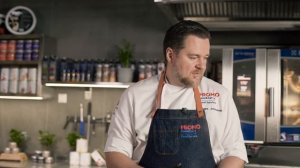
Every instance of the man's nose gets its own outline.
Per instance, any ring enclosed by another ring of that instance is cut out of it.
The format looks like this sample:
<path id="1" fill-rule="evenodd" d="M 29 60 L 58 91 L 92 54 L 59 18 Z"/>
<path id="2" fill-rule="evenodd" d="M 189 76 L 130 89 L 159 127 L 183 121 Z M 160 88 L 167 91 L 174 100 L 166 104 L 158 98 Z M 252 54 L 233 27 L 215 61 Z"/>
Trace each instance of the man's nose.
<path id="1" fill-rule="evenodd" d="M 196 65 L 196 68 L 202 69 L 206 67 L 206 62 L 204 58 L 199 58 Z"/>

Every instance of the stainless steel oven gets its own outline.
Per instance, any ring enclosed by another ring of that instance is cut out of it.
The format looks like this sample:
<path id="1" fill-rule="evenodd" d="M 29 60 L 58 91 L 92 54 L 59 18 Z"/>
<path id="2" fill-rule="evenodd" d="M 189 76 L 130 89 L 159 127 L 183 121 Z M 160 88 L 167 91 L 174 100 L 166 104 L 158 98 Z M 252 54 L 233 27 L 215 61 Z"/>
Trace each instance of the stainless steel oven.
<path id="1" fill-rule="evenodd" d="M 222 84 L 230 90 L 237 106 L 241 120 L 241 124 L 245 140 L 254 142 L 283 143 L 300 143 L 300 135 L 300 49 L 279 49 L 257 48 L 224 48 L 223 53 Z"/>

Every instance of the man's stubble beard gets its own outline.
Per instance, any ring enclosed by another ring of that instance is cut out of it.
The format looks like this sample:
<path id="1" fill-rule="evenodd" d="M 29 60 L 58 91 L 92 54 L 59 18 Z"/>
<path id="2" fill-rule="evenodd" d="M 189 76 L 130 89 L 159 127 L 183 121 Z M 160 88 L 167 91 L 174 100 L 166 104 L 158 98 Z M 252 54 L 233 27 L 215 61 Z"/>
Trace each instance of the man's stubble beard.
<path id="1" fill-rule="evenodd" d="M 177 67 L 173 68 L 175 69 L 175 76 L 181 84 L 183 84 L 184 87 L 194 87 L 195 85 L 194 80 L 191 79 L 187 77 L 183 77 L 178 71 Z"/>

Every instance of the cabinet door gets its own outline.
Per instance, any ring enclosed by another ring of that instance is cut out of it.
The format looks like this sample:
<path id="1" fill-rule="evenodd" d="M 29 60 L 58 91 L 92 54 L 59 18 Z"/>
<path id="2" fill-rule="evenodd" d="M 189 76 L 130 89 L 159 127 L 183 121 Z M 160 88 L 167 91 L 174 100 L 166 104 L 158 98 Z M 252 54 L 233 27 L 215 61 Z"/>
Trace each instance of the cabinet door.
<path id="1" fill-rule="evenodd" d="M 227 48 L 223 50 L 223 64 L 222 75 L 223 77 L 222 82 L 225 87 L 227 87 L 232 94 L 238 110 L 241 121 L 242 131 L 243 131 L 244 139 L 250 141 L 265 141 L 265 130 L 266 124 L 265 119 L 265 115 L 266 89 L 266 49 L 254 49 L 250 48 L 244 49 L 239 49 Z"/>
<path id="2" fill-rule="evenodd" d="M 274 101 L 270 103 L 270 112 L 267 118 L 268 126 L 268 141 L 278 141 L 292 143 L 300 143 L 300 77 L 300 49 L 270 49 L 268 52 L 268 88 L 270 89 L 275 88 L 274 93 L 270 95 L 270 101 Z"/>

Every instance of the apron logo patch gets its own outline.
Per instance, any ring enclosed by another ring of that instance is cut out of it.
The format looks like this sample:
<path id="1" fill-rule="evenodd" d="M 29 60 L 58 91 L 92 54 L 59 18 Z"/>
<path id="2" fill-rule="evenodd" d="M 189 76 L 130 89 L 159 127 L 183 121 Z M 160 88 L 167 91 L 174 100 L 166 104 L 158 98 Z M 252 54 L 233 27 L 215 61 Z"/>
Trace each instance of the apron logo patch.
<path id="1" fill-rule="evenodd" d="M 216 104 L 216 99 L 220 97 L 220 93 L 216 92 L 203 92 L 202 94 L 201 92 L 201 97 L 202 103 L 211 104 Z"/>
<path id="2" fill-rule="evenodd" d="M 186 125 L 181 125 L 180 128 L 181 132 L 180 133 L 181 138 L 194 138 L 198 137 L 197 133 L 197 129 L 198 131 L 201 127 L 200 124 L 184 124 Z"/>

